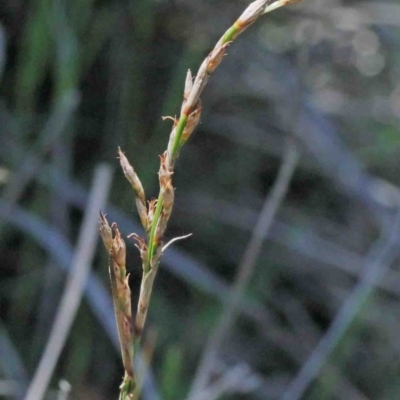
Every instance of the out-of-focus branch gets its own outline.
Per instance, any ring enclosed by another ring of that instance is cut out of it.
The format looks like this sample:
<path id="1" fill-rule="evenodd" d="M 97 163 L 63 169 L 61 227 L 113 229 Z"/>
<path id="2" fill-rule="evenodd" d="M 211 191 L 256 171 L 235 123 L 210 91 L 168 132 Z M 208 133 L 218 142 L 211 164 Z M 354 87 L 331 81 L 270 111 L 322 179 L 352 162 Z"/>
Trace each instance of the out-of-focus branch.
<path id="1" fill-rule="evenodd" d="M 219 350 L 223 340 L 237 316 L 239 304 L 255 266 L 256 261 L 261 250 L 262 244 L 267 236 L 278 209 L 284 198 L 297 163 L 299 155 L 297 150 L 292 142 L 288 141 L 283 161 L 276 180 L 269 195 L 267 197 L 260 215 L 244 254 L 240 262 L 234 285 L 228 300 L 222 312 L 221 317 L 204 350 L 188 399 L 193 399 L 196 393 L 207 385 Z"/>
<path id="2" fill-rule="evenodd" d="M 284 155 L 279 172 L 270 193 L 266 198 L 258 219 L 240 262 L 233 287 L 227 301 L 224 306 L 221 317 L 207 343 L 204 351 L 188 397 L 189 400 L 193 400 L 198 392 L 209 386 L 210 380 L 220 347 L 234 322 L 239 310 L 239 305 L 254 269 L 265 239 L 268 235 L 277 212 L 284 199 L 297 164 L 299 156 L 298 150 L 292 138 L 287 137 Z M 288 130 L 296 130 L 300 107 L 300 85 L 298 85 L 292 107 L 288 107 L 290 114 L 288 126 Z M 308 63 L 308 50 L 304 46 L 297 54 L 297 60 L 300 73 L 304 70 Z M 283 5 L 298 2 L 281 0 L 268 5 L 264 12 L 268 12 Z"/>
<path id="3" fill-rule="evenodd" d="M 111 169 L 105 165 L 101 165 L 96 170 L 91 192 L 90 194 L 78 240 L 75 255 L 72 264 L 71 271 L 63 294 L 61 300 L 59 309 L 46 347 L 25 398 L 27 400 L 42 400 L 65 342 L 79 306 L 90 269 L 91 262 L 94 252 L 97 239 L 97 227 L 98 209 L 104 207 L 111 183 Z"/>
<path id="4" fill-rule="evenodd" d="M 3 389 L 3 392 L 0 388 L 0 396 L 6 396 L 8 390 L 16 389 L 13 395 L 16 399 L 23 393 L 24 387 L 27 383 L 27 372 L 9 333 L 1 321 L 0 322 L 0 368 L 5 376 L 9 379 L 6 381 L 2 381 L 0 385 Z M 15 386 L 14 381 L 19 383 Z"/>
<path id="5" fill-rule="evenodd" d="M 44 164 L 43 155 L 58 139 L 63 132 L 67 124 L 70 120 L 79 103 L 79 97 L 76 91 L 72 91 L 67 92 L 55 103 L 54 108 L 44 127 L 32 149 L 26 152 L 25 157 L 19 158 L 19 163 L 15 163 L 15 172 L 11 178 L 7 183 L 3 197 L 12 203 L 17 202 L 28 184 L 35 178 L 37 173 Z"/>
<path id="6" fill-rule="evenodd" d="M 399 251 L 400 235 L 400 209 L 399 209 L 388 234 L 383 234 L 370 251 L 365 260 L 365 272 L 337 314 L 328 330 L 299 371 L 282 396 L 280 400 L 300 400 L 307 389 L 318 375 L 334 349 L 343 337 L 351 323 L 357 315 L 371 293 L 397 256 Z"/>
<path id="7" fill-rule="evenodd" d="M 270 237 L 272 241 L 283 245 L 289 249 L 292 253 L 299 253 L 303 256 L 310 259 L 314 262 L 321 263 L 330 268 L 334 268 L 355 277 L 362 275 L 363 257 L 354 251 L 334 242 L 328 240 L 321 237 L 314 231 L 308 227 L 301 228 L 301 235 L 293 235 L 292 232 L 298 228 L 293 224 L 289 224 L 276 218 L 271 229 Z M 184 212 L 195 212 L 213 219 L 223 224 L 245 231 L 251 231 L 251 228 L 257 219 L 257 212 L 245 207 L 238 207 L 233 204 L 226 201 L 209 197 L 201 193 L 194 193 L 186 197 L 182 203 L 185 208 Z M 377 283 L 377 287 L 395 296 L 400 296 L 400 273 L 396 271 L 392 270 L 379 282 Z"/>
<path id="8" fill-rule="evenodd" d="M 221 377 L 217 381 L 210 385 L 197 391 L 193 395 L 193 400 L 208 400 L 217 399 L 229 393 L 239 393 L 244 394 L 253 392 L 261 386 L 261 380 L 251 369 L 247 364 L 239 364 L 226 369 L 220 373 Z"/>

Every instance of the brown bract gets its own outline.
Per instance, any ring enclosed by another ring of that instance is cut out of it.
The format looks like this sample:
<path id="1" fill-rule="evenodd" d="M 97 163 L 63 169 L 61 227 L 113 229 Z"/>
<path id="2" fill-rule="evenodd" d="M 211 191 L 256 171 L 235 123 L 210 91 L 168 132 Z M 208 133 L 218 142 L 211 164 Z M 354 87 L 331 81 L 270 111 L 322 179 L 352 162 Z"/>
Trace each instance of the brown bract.
<path id="1" fill-rule="evenodd" d="M 222 60 L 224 55 L 226 54 L 226 50 L 232 42 L 231 41 L 226 43 L 215 47 L 209 55 L 206 60 L 207 64 L 207 73 L 210 74 L 218 67 Z"/>
<path id="2" fill-rule="evenodd" d="M 147 257 L 147 245 L 145 241 L 145 240 L 135 233 L 133 233 L 129 235 L 128 238 L 132 238 L 136 241 L 135 245 L 138 249 L 140 253 L 141 258 L 143 262 L 146 261 Z"/>
<path id="3" fill-rule="evenodd" d="M 190 69 L 189 69 L 187 73 L 185 82 L 183 98 L 184 99 L 181 108 L 181 113 L 183 113 L 183 110 L 186 104 L 186 102 L 189 97 L 191 91 L 193 87 L 193 78 Z"/>
<path id="4" fill-rule="evenodd" d="M 140 180 L 134 169 L 124 154 L 118 146 L 118 151 L 120 162 L 120 164 L 125 176 L 131 185 L 134 191 L 135 197 L 135 201 L 138 213 L 143 227 L 147 229 L 148 224 L 146 202 L 144 189 Z"/>
<path id="5" fill-rule="evenodd" d="M 114 231 L 114 238 L 112 242 L 111 251 L 111 255 L 113 260 L 117 263 L 120 268 L 125 267 L 126 251 L 126 246 L 124 241 L 121 236 L 116 223 L 112 223 L 112 227 Z"/>
<path id="6" fill-rule="evenodd" d="M 149 227 L 148 229 L 149 231 L 152 224 L 154 216 L 157 203 L 157 200 L 155 199 L 151 199 L 148 203 L 148 221 Z"/>
<path id="7" fill-rule="evenodd" d="M 196 106 L 196 108 L 189 114 L 187 123 L 182 135 L 182 141 L 181 145 L 185 143 L 189 138 L 193 132 L 200 121 L 201 113 L 201 102 L 199 99 Z"/>
<path id="8" fill-rule="evenodd" d="M 159 181 L 160 187 L 160 197 L 158 201 L 162 200 L 162 209 L 156 227 L 152 245 L 153 244 L 158 247 L 162 240 L 162 236 L 165 230 L 172 211 L 174 199 L 174 191 L 171 178 L 173 173 L 170 159 L 168 157 L 168 153 L 166 150 L 160 157 Z M 154 204 L 151 211 L 152 215 L 148 217 L 153 220 L 154 216 Z M 149 213 L 151 207 L 149 205 Z"/>

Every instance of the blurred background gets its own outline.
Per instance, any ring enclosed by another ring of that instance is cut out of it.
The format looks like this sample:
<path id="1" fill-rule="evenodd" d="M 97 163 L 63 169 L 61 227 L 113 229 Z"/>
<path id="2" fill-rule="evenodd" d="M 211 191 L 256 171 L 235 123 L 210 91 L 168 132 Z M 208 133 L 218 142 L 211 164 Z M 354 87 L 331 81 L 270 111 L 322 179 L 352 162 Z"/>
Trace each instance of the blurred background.
<path id="1" fill-rule="evenodd" d="M 149 377 L 145 384 L 143 399 L 219 399 L 398 400 L 400 396 L 400 278 L 399 175 L 400 144 L 399 127 L 400 107 L 400 2 L 393 0 L 378 1 L 306 0 L 262 17 L 233 44 L 204 91 L 201 125 L 181 152 L 174 176 L 175 204 L 166 239 L 193 233 L 191 238 L 173 245 L 164 255 L 155 284 L 144 339 L 144 357 L 150 360 Z M 0 399 L 20 398 L 34 375 L 46 345 L 79 247 L 81 227 L 97 170 L 106 164 L 112 173 L 107 205 L 102 207 L 111 222 L 117 222 L 124 237 L 133 232 L 141 233 L 132 192 L 118 166 L 117 146 L 121 146 L 143 182 L 148 198 L 157 197 L 159 155 L 165 150 L 172 123 L 160 117 L 179 114 L 186 69 L 195 72 L 208 51 L 251 1 L 243 0 L 3 0 L 0 9 Z M 64 399 L 70 383 L 69 399 L 115 399 L 123 373 L 109 289 L 107 256 L 99 241 L 85 265 L 91 271 L 76 315 L 49 385 L 48 399 Z M 139 256 L 131 241 L 127 240 L 130 280 L 135 305 L 142 272 Z M 205 387 L 190 391 L 202 373 L 208 380 Z"/>

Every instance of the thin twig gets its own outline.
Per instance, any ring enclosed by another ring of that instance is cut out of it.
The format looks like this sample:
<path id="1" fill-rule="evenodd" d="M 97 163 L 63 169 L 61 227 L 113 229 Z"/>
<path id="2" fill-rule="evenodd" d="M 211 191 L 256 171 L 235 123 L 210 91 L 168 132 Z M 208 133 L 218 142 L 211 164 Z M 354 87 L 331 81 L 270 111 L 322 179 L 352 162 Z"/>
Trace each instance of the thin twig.
<path id="1" fill-rule="evenodd" d="M 42 400 L 65 342 L 79 306 L 90 269 L 91 261 L 94 253 L 97 237 L 96 233 L 97 229 L 98 210 L 105 205 L 111 182 L 111 171 L 109 167 L 104 164 L 96 168 L 92 188 L 85 212 L 84 220 L 82 224 L 71 269 L 50 336 L 44 352 L 27 393 L 25 400 Z"/>
<path id="2" fill-rule="evenodd" d="M 335 317 L 328 330 L 313 351 L 307 360 L 303 365 L 282 396 L 280 400 L 300 400 L 307 389 L 318 375 L 337 345 L 343 337 L 351 323 L 357 315 L 371 293 L 397 256 L 398 256 L 400 239 L 400 207 L 392 225 L 390 231 L 387 235 L 383 234 L 370 251 L 366 257 L 365 262 L 366 268 L 362 277 L 344 303 L 342 307 Z"/>
<path id="3" fill-rule="evenodd" d="M 37 320 L 32 341 L 34 349 L 39 349 L 43 347 L 47 336 L 51 327 L 48 325 L 48 321 L 53 319 L 56 311 L 63 280 L 61 274 L 55 277 L 54 272 L 54 264 L 58 262 L 55 257 L 51 257 L 44 268 L 44 277 L 41 286 L 43 290 L 41 294 L 40 303 L 38 307 Z M 71 150 L 72 144 L 70 132 L 66 134 L 57 136 L 53 141 L 50 169 L 58 171 L 63 175 L 68 176 L 71 170 L 71 163 L 72 157 Z M 50 218 L 53 225 L 67 236 L 70 231 L 69 205 L 67 200 L 62 196 L 55 192 L 51 192 L 49 201 L 51 202 L 49 209 Z"/>
<path id="4" fill-rule="evenodd" d="M 264 241 L 268 234 L 277 211 L 285 196 L 292 176 L 298 161 L 299 155 L 297 150 L 292 142 L 288 140 L 282 164 L 277 177 L 270 193 L 266 198 L 262 211 L 253 232 L 239 265 L 233 288 L 221 314 L 221 318 L 218 323 L 207 344 L 198 368 L 188 399 L 192 399 L 196 392 L 208 385 L 208 381 L 214 365 L 216 357 L 225 336 L 234 322 L 238 312 L 238 307 L 247 285 L 253 271 Z"/>
<path id="5" fill-rule="evenodd" d="M 308 258 L 314 262 L 323 264 L 323 267 L 333 268 L 346 273 L 353 277 L 357 277 L 362 273 L 363 257 L 354 251 L 346 248 L 341 245 L 321 237 L 312 229 L 302 227 L 301 241 L 298 237 L 293 237 L 290 233 L 299 228 L 294 224 L 289 224 L 277 218 L 274 222 L 270 235 L 271 240 L 284 246 L 294 253 L 299 253 Z M 195 212 L 213 219 L 225 225 L 239 229 L 245 232 L 250 232 L 257 218 L 257 212 L 249 208 L 236 206 L 229 202 L 206 196 L 202 193 L 197 193 L 185 197 L 184 202 L 185 212 Z M 400 273 L 391 269 L 381 281 L 377 283 L 377 287 L 391 295 L 400 296 Z"/>

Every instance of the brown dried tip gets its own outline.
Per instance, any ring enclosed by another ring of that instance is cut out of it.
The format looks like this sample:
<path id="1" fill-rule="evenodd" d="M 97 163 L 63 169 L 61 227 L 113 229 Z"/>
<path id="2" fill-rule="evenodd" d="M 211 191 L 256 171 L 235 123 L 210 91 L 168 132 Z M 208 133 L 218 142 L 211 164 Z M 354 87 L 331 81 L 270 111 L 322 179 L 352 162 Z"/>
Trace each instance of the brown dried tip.
<path id="1" fill-rule="evenodd" d="M 174 199 L 174 191 L 171 180 L 167 181 L 163 185 L 161 189 L 163 200 L 163 207 L 162 218 L 164 218 L 168 221 L 172 212 L 173 205 Z"/>
<path id="2" fill-rule="evenodd" d="M 191 91 L 193 87 L 193 78 L 190 69 L 189 69 L 186 76 L 185 85 L 184 89 L 183 100 L 181 108 L 181 113 L 183 113 L 186 103 L 186 102 L 189 97 Z"/>
<path id="3" fill-rule="evenodd" d="M 138 176 L 129 162 L 127 158 L 118 146 L 118 151 L 119 155 L 120 163 L 125 176 L 131 185 L 134 191 L 135 195 L 135 201 L 140 219 L 143 226 L 146 230 L 148 225 L 147 216 L 147 212 L 145 194 L 142 184 Z"/>
<path id="4" fill-rule="evenodd" d="M 140 253 L 141 258 L 143 261 L 147 260 L 147 245 L 145 241 L 145 240 L 135 233 L 133 233 L 129 235 L 128 238 L 132 238 L 136 241 L 135 245 L 138 249 Z"/>
<path id="5" fill-rule="evenodd" d="M 126 246 L 124 241 L 121 236 L 116 223 L 112 223 L 112 228 L 114 231 L 114 238 L 112 244 L 111 250 L 111 254 L 113 259 L 118 265 L 121 268 L 125 268 L 126 252 Z"/>
<path id="6" fill-rule="evenodd" d="M 145 196 L 143 187 L 140 180 L 139 180 L 138 176 L 129 162 L 127 158 L 122 151 L 120 147 L 118 147 L 118 151 L 120 162 L 121 167 L 127 179 L 130 183 L 133 188 L 136 195 L 136 196 L 140 198 L 143 203 L 145 203 Z"/>
<path id="7" fill-rule="evenodd" d="M 263 14 L 265 7 L 271 3 L 271 0 L 257 0 L 250 4 L 245 10 L 236 22 L 235 26 L 241 29 L 245 29 L 254 22 L 257 18 Z"/>
<path id="8" fill-rule="evenodd" d="M 160 219 L 165 219 L 165 223 L 168 220 L 171 214 L 174 200 L 174 190 L 172 184 L 172 178 L 171 180 L 172 173 L 169 169 L 167 163 L 167 152 L 164 152 L 164 154 L 160 156 L 160 163 L 159 178 L 161 193 L 163 201 L 163 211 Z"/>
<path id="9" fill-rule="evenodd" d="M 189 114 L 186 126 L 185 127 L 182 136 L 182 143 L 180 144 L 184 144 L 188 139 L 191 135 L 200 121 L 202 107 L 201 106 L 201 102 L 202 101 L 198 100 L 195 110 L 193 112 Z"/>
<path id="10" fill-rule="evenodd" d="M 184 99 L 186 100 L 188 97 L 192 89 L 193 85 L 193 79 L 191 71 L 189 69 L 186 76 L 184 91 Z"/>
<path id="11" fill-rule="evenodd" d="M 165 151 L 162 155 L 158 156 L 160 157 L 160 163 L 159 176 L 160 184 L 165 180 L 170 180 L 173 173 L 169 168 L 168 164 L 167 163 L 167 151 Z"/>
<path id="12" fill-rule="evenodd" d="M 156 208 L 157 200 L 158 199 L 153 199 L 148 202 L 148 230 L 149 230 L 152 224 Z"/>
<path id="13" fill-rule="evenodd" d="M 112 231 L 106 218 L 106 215 L 104 214 L 100 211 L 99 216 L 99 228 L 103 243 L 107 251 L 110 251 L 112 244 L 113 239 L 112 236 Z"/>

